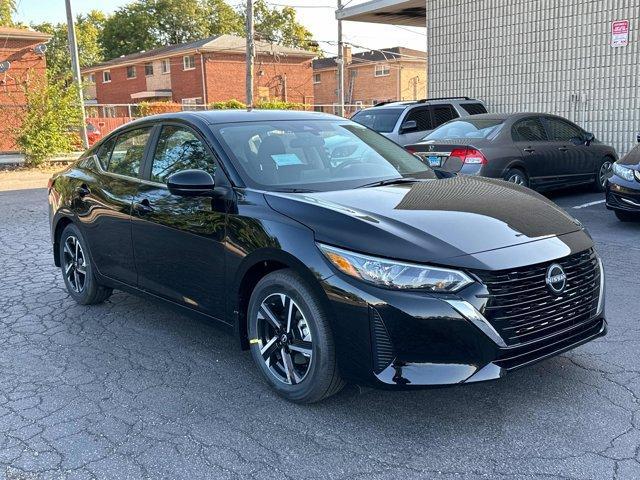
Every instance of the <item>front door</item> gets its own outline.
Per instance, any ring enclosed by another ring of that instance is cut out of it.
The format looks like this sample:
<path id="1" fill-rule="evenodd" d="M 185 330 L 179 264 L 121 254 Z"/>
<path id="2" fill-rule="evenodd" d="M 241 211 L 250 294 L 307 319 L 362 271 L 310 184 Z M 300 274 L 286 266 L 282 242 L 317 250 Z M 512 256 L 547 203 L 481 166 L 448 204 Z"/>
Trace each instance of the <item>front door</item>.
<path id="1" fill-rule="evenodd" d="M 512 138 L 516 147 L 519 151 L 532 187 L 542 187 L 551 185 L 557 182 L 557 173 L 555 169 L 554 163 L 557 159 L 557 147 L 550 142 L 545 129 L 539 116 L 521 119 L 512 126 Z"/>
<path id="2" fill-rule="evenodd" d="M 225 233 L 226 213 L 215 209 L 213 199 L 209 197 L 185 197 L 173 195 L 166 186 L 167 179 L 171 174 L 182 170 L 197 169 L 208 171 L 218 182 L 223 173 L 218 167 L 213 155 L 196 132 L 182 125 L 163 125 L 152 153 L 145 174 L 146 181 L 140 185 L 132 209 L 132 226 L 134 250 L 139 288 L 175 302 L 220 318 L 224 316 L 224 251 L 222 243 Z"/>

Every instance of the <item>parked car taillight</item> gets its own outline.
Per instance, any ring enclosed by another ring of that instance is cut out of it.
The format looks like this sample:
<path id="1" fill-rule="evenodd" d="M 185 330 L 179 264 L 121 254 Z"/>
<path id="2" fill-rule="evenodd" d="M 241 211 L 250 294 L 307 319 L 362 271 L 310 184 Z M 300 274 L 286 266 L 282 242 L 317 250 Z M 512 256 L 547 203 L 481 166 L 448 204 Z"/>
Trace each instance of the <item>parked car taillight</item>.
<path id="1" fill-rule="evenodd" d="M 487 164 L 487 160 L 485 156 L 478 150 L 471 148 L 458 148 L 451 151 L 450 157 L 457 157 L 461 159 L 463 163 L 468 164 Z"/>

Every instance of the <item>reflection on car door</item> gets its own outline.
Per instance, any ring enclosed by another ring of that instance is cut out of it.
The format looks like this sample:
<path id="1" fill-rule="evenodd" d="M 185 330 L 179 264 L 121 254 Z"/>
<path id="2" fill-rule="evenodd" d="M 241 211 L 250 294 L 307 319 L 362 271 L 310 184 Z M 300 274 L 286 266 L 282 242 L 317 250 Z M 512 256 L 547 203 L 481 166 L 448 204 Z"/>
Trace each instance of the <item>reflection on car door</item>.
<path id="1" fill-rule="evenodd" d="M 512 138 L 516 147 L 520 152 L 523 161 L 532 187 L 539 187 L 550 186 L 557 182 L 557 173 L 554 166 L 557 155 L 557 147 L 550 142 L 546 131 L 539 117 L 529 117 L 518 121 L 512 126 Z"/>
<path id="2" fill-rule="evenodd" d="M 92 258 L 99 272 L 106 276 L 134 286 L 137 281 L 131 237 L 131 205 L 139 184 L 138 176 L 142 165 L 151 131 L 151 126 L 125 131 L 105 141 L 96 152 L 96 181 L 86 184 L 88 194 L 83 195 L 80 200 L 83 206 L 79 216 L 84 233 L 91 248 Z"/>
<path id="3" fill-rule="evenodd" d="M 555 117 L 544 117 L 546 127 L 551 140 L 558 151 L 557 161 L 555 167 L 561 182 L 565 184 L 578 183 L 590 180 L 595 170 L 595 161 L 593 158 L 592 150 L 584 142 L 584 132 L 577 126 L 565 120 Z"/>
<path id="4" fill-rule="evenodd" d="M 214 201 L 208 197 L 185 197 L 173 195 L 166 186 L 166 180 L 173 173 L 188 169 L 201 169 L 209 172 L 218 183 L 223 173 L 216 166 L 216 161 L 198 134 L 185 126 L 165 124 L 157 134 L 157 140 L 145 168 L 144 177 L 147 181 L 140 185 L 132 209 L 132 233 L 139 288 L 186 306 L 203 311 L 219 318 L 223 318 L 224 296 L 224 253 L 222 242 L 225 231 L 226 213 L 214 209 Z"/>

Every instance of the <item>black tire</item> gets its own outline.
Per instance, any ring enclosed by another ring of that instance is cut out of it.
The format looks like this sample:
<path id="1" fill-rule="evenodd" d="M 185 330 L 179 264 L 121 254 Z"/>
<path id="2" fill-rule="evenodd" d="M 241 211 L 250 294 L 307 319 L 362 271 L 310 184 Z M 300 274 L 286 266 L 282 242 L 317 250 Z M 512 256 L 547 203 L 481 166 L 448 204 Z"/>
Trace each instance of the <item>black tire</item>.
<path id="1" fill-rule="evenodd" d="M 593 185 L 593 190 L 597 192 L 604 192 L 606 188 L 606 182 L 610 175 L 613 163 L 613 159 L 606 157 L 599 162 L 598 167 L 596 171 L 595 178 Z"/>
<path id="2" fill-rule="evenodd" d="M 98 284 L 94 272 L 94 267 L 91 261 L 88 245 L 77 227 L 73 224 L 69 224 L 64 228 L 59 241 L 59 250 L 61 270 L 67 290 L 73 299 L 78 303 L 84 305 L 97 304 L 105 301 L 112 293 L 112 289 Z M 74 248 L 77 241 L 78 249 Z"/>
<path id="3" fill-rule="evenodd" d="M 247 319 L 251 354 L 256 364 L 268 383 L 279 395 L 292 402 L 308 404 L 320 401 L 340 391 L 345 384 L 339 375 L 336 359 L 334 341 L 327 313 L 318 296 L 298 274 L 287 268 L 270 273 L 260 280 L 254 289 L 249 302 Z M 300 351 L 294 351 L 295 345 L 304 344 L 308 347 L 310 342 L 310 356 L 303 355 Z M 266 320 L 269 314 L 274 314 L 282 328 L 278 331 L 274 326 L 274 322 Z M 283 333 L 289 336 L 289 340 L 280 341 Z M 261 351 L 263 349 L 269 361 L 269 367 Z M 279 301 L 283 310 L 278 310 Z M 287 316 L 284 311 L 293 312 Z M 285 327 L 285 323 L 289 323 L 289 328 Z M 289 310 L 286 305 L 293 305 Z M 303 338 L 303 331 L 308 334 Z M 264 309 L 266 304 L 268 313 Z"/>
<path id="4" fill-rule="evenodd" d="M 640 213 L 636 213 L 618 210 L 614 210 L 614 212 L 616 216 L 620 221 L 625 222 L 629 222 L 640 221 Z"/>
<path id="5" fill-rule="evenodd" d="M 525 187 L 529 187 L 529 179 L 526 173 L 522 170 L 518 168 L 511 168 L 506 172 L 504 176 L 504 180 L 508 182 L 517 184 Z"/>

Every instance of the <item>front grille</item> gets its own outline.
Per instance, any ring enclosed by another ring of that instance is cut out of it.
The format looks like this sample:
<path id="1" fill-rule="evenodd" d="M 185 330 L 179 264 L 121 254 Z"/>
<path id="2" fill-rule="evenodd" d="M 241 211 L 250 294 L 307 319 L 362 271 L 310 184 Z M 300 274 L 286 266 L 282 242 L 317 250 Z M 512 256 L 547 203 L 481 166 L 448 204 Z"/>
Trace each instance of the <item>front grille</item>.
<path id="1" fill-rule="evenodd" d="M 600 283 L 600 270 L 595 252 L 592 249 L 558 260 L 515 269 L 492 272 L 484 271 L 474 272 L 488 288 L 489 298 L 484 314 L 508 345 L 515 345 L 540 339 L 587 321 L 594 317 L 598 306 Z M 545 279 L 548 267 L 553 263 L 561 264 L 567 276 L 565 289 L 560 296 L 551 293 L 546 284 Z"/>

